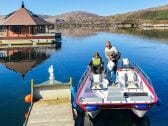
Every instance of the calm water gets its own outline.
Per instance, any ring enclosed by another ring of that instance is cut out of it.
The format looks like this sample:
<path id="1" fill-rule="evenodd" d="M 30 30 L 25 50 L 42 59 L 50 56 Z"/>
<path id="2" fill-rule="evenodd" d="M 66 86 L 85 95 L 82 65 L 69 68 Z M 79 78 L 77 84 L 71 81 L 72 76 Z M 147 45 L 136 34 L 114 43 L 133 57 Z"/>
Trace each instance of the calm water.
<path id="1" fill-rule="evenodd" d="M 151 79 L 154 87 L 162 103 L 160 107 L 154 107 L 147 113 L 145 117 L 141 119 L 137 119 L 130 111 L 103 111 L 104 114 L 109 114 L 108 119 L 107 117 L 99 115 L 97 125 L 101 125 L 128 126 L 168 126 L 168 98 L 167 94 L 168 90 L 168 39 L 166 38 L 164 39 L 151 36 L 145 36 L 145 34 L 128 34 L 124 32 L 117 33 L 111 32 L 80 32 L 73 31 L 69 32 L 64 32 L 64 35 L 62 39 L 62 44 L 61 48 L 57 50 L 52 48 L 20 49 L 3 50 L 9 54 L 4 53 L 1 49 L 0 62 L 0 98 L 1 102 L 0 107 L 0 126 L 21 126 L 24 121 L 24 114 L 28 109 L 28 105 L 24 103 L 24 96 L 30 93 L 30 79 L 34 79 L 35 83 L 40 83 L 48 79 L 48 68 L 52 63 L 54 67 L 55 78 L 61 81 L 68 81 L 71 75 L 73 79 L 73 84 L 76 85 L 90 60 L 92 56 L 93 52 L 98 51 L 106 63 L 106 60 L 104 54 L 104 45 L 106 40 L 110 40 L 120 51 L 123 57 L 129 57 L 132 63 L 137 63 L 148 75 Z"/>

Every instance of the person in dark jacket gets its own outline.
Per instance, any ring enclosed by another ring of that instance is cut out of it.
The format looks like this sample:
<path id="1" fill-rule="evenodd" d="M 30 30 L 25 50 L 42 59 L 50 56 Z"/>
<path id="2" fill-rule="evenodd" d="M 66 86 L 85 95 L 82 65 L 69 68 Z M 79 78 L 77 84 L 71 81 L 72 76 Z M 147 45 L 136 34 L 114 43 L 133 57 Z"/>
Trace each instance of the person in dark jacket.
<path id="1" fill-rule="evenodd" d="M 90 67 L 94 74 L 101 74 L 104 68 L 103 67 L 104 64 L 101 57 L 100 56 L 98 52 L 95 52 L 92 59 L 89 64 Z"/>

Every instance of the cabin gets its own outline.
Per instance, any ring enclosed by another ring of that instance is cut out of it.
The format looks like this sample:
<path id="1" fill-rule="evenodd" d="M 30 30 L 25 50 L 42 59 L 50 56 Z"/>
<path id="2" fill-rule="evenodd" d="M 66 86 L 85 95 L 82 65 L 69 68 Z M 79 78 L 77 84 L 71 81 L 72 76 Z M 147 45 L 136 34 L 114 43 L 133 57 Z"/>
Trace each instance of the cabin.
<path id="1" fill-rule="evenodd" d="M 31 37 L 35 35 L 40 34 L 48 33 L 49 31 L 49 27 L 52 26 L 54 25 L 50 23 L 49 23 L 39 16 L 35 14 L 29 10 L 25 8 L 24 2 L 22 2 L 21 8 L 7 15 L 3 20 L 3 22 L 1 18 L 0 27 L 1 31 L 1 35 L 5 36 L 6 37 L 18 38 L 21 37 Z"/>

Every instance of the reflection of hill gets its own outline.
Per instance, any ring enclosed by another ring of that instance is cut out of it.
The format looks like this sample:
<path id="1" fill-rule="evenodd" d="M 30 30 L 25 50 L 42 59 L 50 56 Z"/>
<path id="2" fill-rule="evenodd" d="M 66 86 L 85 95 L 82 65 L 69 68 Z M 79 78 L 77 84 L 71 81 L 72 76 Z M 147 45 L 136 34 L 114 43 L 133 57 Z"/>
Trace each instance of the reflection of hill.
<path id="1" fill-rule="evenodd" d="M 38 65 L 50 57 L 53 52 L 54 50 L 55 52 L 55 48 L 46 48 L 42 47 L 44 48 L 19 48 L 1 49 L 0 52 L 0 63 L 4 64 L 7 68 L 19 73 L 24 77 L 26 73 L 36 66 Z"/>
<path id="2" fill-rule="evenodd" d="M 158 39 L 163 41 L 164 42 L 168 43 L 168 30 L 146 30 L 132 29 L 127 30 L 129 29 L 122 29 L 121 31 L 121 29 L 116 31 L 115 32 L 123 34 L 130 34 L 134 35 L 139 36 L 150 38 Z M 114 32 L 113 30 L 112 32 Z"/>
<path id="3" fill-rule="evenodd" d="M 166 30 L 157 30 L 159 29 L 154 30 L 146 29 L 147 30 L 135 29 L 112 29 L 114 28 L 110 29 L 111 28 L 107 29 L 98 29 L 92 28 L 88 29 L 80 28 L 74 28 L 70 29 L 62 29 L 62 32 L 63 36 L 66 36 L 74 38 L 79 38 L 93 36 L 97 35 L 98 32 L 109 32 L 123 34 L 127 34 L 139 36 L 150 38 L 162 40 L 162 42 L 164 42 L 168 43 L 168 29 Z"/>
<path id="4" fill-rule="evenodd" d="M 62 30 L 62 34 L 65 36 L 75 38 L 80 38 L 84 37 L 95 36 L 96 34 L 96 32 L 93 32 L 93 30 L 78 28 L 80 29 L 66 29 Z"/>

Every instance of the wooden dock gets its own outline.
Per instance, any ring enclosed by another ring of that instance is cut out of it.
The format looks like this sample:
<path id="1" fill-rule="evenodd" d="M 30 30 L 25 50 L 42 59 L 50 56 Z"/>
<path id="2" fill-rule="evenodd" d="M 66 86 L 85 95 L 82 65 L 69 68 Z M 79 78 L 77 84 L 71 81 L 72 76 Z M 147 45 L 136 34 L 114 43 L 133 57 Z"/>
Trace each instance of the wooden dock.
<path id="1" fill-rule="evenodd" d="M 29 116 L 29 118 L 26 126 L 73 126 L 75 125 L 74 122 L 71 106 L 71 104 L 69 102 L 65 103 L 61 103 L 59 104 L 53 100 L 51 101 L 45 100 L 47 101 L 41 100 L 43 101 L 36 102 L 33 104 L 31 112 Z"/>
<path id="2" fill-rule="evenodd" d="M 53 35 L 50 36 L 48 35 L 49 36 L 45 35 L 43 36 L 41 35 L 37 36 L 33 36 L 19 37 L 12 37 L 0 36 L 0 40 L 20 40 L 33 39 L 55 39 L 55 36 Z"/>
<path id="3" fill-rule="evenodd" d="M 75 126 L 75 122 L 73 118 L 73 115 L 71 101 L 70 96 L 71 98 L 70 86 L 70 82 L 69 85 L 65 84 L 60 84 L 60 82 L 56 81 L 55 80 L 54 84 L 49 84 L 49 81 L 47 81 L 39 85 L 33 85 L 32 83 L 32 94 L 33 98 L 32 101 L 27 117 L 25 121 L 24 126 Z"/>

